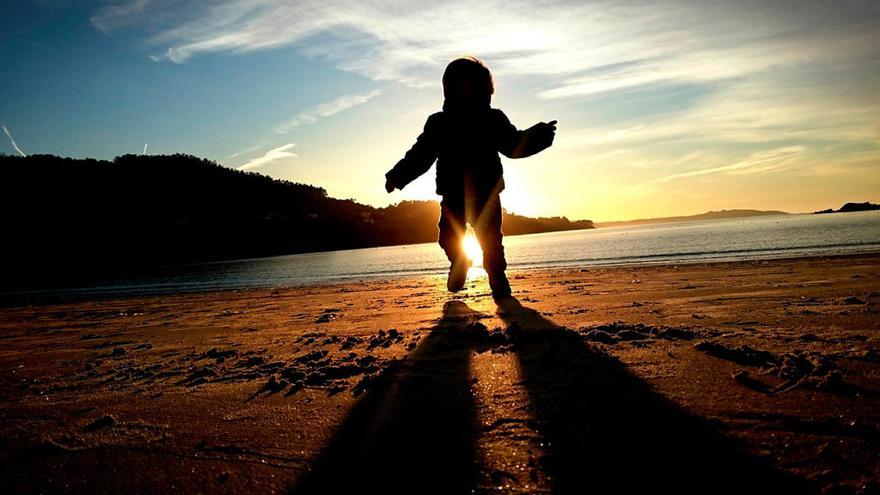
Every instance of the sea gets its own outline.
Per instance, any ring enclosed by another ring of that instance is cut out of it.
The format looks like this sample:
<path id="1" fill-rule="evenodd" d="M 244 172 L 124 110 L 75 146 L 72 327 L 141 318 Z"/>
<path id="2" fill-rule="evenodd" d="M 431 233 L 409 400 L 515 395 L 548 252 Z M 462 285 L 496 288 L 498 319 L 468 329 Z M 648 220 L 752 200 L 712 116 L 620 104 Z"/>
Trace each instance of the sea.
<path id="1" fill-rule="evenodd" d="M 673 264 L 833 255 L 880 252 L 880 211 L 848 213 L 775 215 L 715 220 L 609 227 L 583 230 L 512 236 L 505 236 L 504 243 L 509 271 L 582 266 L 586 267 L 649 264 Z M 0 293 L 0 303 L 11 303 L 181 293 L 237 289 L 272 288 L 413 276 L 445 275 L 449 264 L 437 243 L 418 244 L 347 250 L 168 266 L 129 272 L 122 276 L 81 287 L 47 288 L 22 292 Z M 485 275 L 478 267 L 472 275 Z"/>

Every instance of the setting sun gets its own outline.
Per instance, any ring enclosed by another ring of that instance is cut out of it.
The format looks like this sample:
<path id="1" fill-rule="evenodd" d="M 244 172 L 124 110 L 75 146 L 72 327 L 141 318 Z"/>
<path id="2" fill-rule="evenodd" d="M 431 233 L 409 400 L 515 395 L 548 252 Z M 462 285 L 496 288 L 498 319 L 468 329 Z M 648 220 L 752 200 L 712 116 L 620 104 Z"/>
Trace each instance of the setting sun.
<path id="1" fill-rule="evenodd" d="M 469 230 L 462 239 L 462 248 L 464 249 L 465 253 L 473 262 L 473 267 L 482 267 L 482 250 L 473 232 Z"/>

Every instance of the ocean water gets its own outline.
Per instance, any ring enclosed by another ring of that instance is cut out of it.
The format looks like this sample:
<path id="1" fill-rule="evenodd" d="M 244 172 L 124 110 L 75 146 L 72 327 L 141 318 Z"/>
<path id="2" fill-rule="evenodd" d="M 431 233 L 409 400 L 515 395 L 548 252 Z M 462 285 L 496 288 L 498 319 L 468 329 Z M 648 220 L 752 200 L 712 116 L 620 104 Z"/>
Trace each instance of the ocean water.
<path id="1" fill-rule="evenodd" d="M 854 213 L 784 215 L 608 228 L 504 237 L 504 241 L 509 270 L 552 267 L 671 263 L 791 257 L 869 252 L 880 252 L 880 211 Z M 45 298 L 73 298 L 190 292 L 226 289 L 281 287 L 384 277 L 445 274 L 449 265 L 437 243 L 422 244 L 303 254 L 164 267 L 142 272 L 132 272 L 125 277 L 85 287 L 0 294 L 6 300 L 30 301 Z M 473 274 L 479 277 L 481 270 L 476 269 Z"/>

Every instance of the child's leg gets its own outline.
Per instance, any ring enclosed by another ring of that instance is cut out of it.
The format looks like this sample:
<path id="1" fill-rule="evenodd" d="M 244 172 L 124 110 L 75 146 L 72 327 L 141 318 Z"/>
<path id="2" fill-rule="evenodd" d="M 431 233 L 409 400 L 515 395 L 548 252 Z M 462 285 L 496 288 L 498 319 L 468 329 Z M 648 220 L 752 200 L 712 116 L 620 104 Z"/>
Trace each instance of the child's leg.
<path id="1" fill-rule="evenodd" d="M 463 254 L 462 239 L 464 236 L 466 229 L 464 206 L 463 202 L 452 201 L 445 198 L 441 202 L 441 210 L 439 222 L 439 236 L 438 241 L 451 264 Z"/>
<path id="2" fill-rule="evenodd" d="M 464 288 L 470 263 L 465 254 L 462 244 L 462 239 L 465 233 L 466 223 L 463 201 L 451 201 L 445 198 L 441 202 L 441 212 L 439 224 L 439 243 L 444 250 L 450 262 L 450 268 L 447 281 L 447 289 L 454 292 Z"/>
<path id="3" fill-rule="evenodd" d="M 487 273 L 493 294 L 497 296 L 506 296 L 510 294 L 510 289 L 508 281 L 504 272 L 507 266 L 502 241 L 503 236 L 501 227 L 502 223 L 502 213 L 499 196 L 496 194 L 489 197 L 479 210 L 479 213 L 473 224 L 475 233 L 483 251 L 483 266 Z"/>

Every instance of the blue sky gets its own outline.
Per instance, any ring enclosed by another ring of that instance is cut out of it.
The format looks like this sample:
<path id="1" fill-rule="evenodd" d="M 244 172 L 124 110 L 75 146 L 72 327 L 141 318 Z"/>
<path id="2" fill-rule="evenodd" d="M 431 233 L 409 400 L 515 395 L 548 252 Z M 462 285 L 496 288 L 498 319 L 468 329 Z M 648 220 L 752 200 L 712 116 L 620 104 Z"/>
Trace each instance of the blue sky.
<path id="1" fill-rule="evenodd" d="M 411 145 L 428 115 L 442 107 L 440 79 L 445 64 L 457 55 L 473 54 L 486 61 L 497 80 L 493 105 L 503 109 L 519 128 L 556 119 L 559 127 L 555 147 L 527 160 L 504 160 L 507 187 L 503 199 L 508 208 L 521 213 L 604 220 L 684 214 L 724 208 L 759 208 L 803 211 L 836 206 L 845 201 L 880 201 L 880 9 L 877 2 L 758 1 L 582 2 L 360 2 L 256 0 L 236 1 L 125 0 L 89 3 L 45 0 L 12 2 L 0 18 L 0 122 L 5 129 L 0 152 L 106 158 L 131 153 L 192 153 L 229 166 L 325 187 L 331 195 L 381 206 L 406 198 L 433 199 L 433 171 L 392 196 L 383 192 L 383 175 Z"/>

